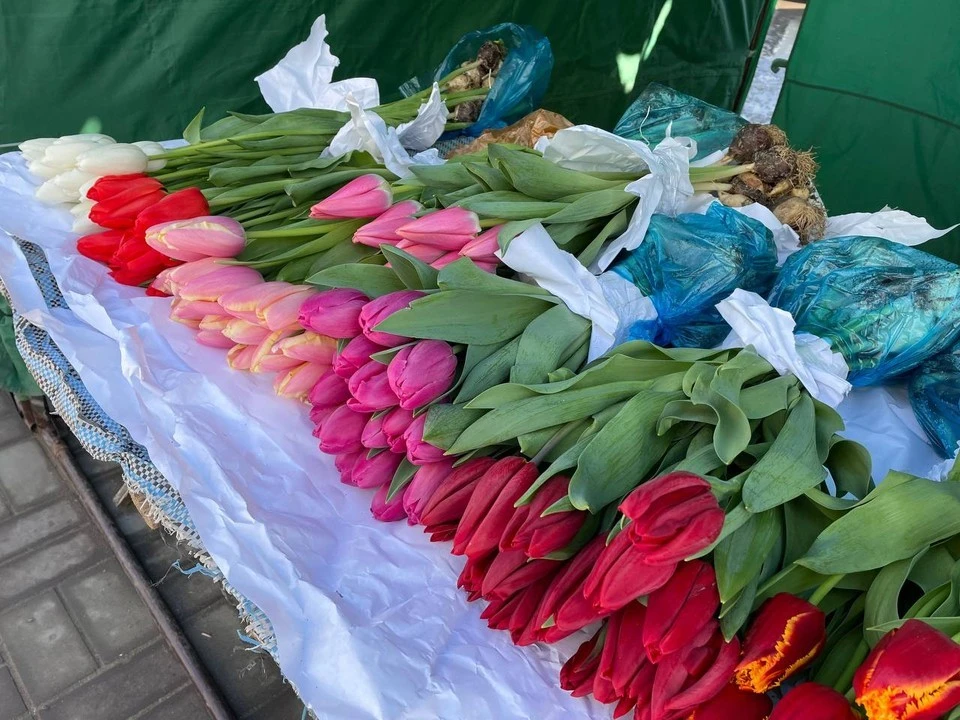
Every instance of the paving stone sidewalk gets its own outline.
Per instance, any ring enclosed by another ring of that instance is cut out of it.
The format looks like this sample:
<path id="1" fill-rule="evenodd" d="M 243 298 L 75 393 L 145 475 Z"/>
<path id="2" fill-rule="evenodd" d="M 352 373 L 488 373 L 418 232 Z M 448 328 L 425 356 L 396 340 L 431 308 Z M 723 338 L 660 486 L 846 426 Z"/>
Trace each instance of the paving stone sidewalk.
<path id="1" fill-rule="evenodd" d="M 209 717 L 187 674 L 164 643 L 157 628 L 96 527 L 30 435 L 8 395 L 0 396 L 0 720 L 205 720 Z M 188 553 L 179 551 L 173 538 L 160 531 L 150 530 L 129 501 L 117 507 L 112 500 L 123 483 L 117 465 L 93 461 L 70 435 L 68 443 L 84 471 L 240 720 L 300 720 L 303 707 L 268 655 L 251 652 L 236 634 L 242 629 L 235 606 L 210 579 L 199 573 L 187 577 L 171 566 L 179 560 L 186 569 L 194 564 Z"/>

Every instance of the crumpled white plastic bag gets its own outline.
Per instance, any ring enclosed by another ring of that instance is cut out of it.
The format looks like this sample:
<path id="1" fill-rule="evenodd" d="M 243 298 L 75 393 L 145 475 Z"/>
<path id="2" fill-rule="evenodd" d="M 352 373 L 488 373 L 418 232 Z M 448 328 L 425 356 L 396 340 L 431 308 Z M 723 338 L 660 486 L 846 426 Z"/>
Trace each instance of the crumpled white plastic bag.
<path id="1" fill-rule="evenodd" d="M 750 345 L 782 375 L 789 373 L 795 375 L 811 396 L 833 407 L 837 407 L 852 387 L 846 379 L 849 370 L 841 354 L 832 351 L 828 341 L 806 333 L 794 334 L 796 322 L 788 312 L 771 306 L 758 294 L 737 288 L 729 297 L 715 306 L 733 330 L 722 347 L 743 347 Z"/>
<path id="2" fill-rule="evenodd" d="M 328 33 L 325 23 L 325 15 L 320 15 L 313 23 L 309 36 L 305 41 L 293 47 L 277 65 L 255 78 L 264 99 L 274 112 L 284 112 L 306 107 L 346 111 L 348 94 L 364 108 L 374 107 L 380 104 L 377 81 L 371 78 L 354 78 L 332 82 L 333 71 L 339 64 L 339 60 L 331 51 L 325 40 Z"/>
<path id="3" fill-rule="evenodd" d="M 959 226 L 955 225 L 942 230 L 934 229 L 924 218 L 915 216 L 904 211 L 884 206 L 881 210 L 872 213 L 860 212 L 828 217 L 824 238 L 861 235 L 882 238 L 909 246 L 913 246 L 942 236 Z"/>
<path id="4" fill-rule="evenodd" d="M 953 468 L 960 457 L 960 444 L 958 444 L 958 450 L 953 457 L 936 464 L 927 476 L 930 479 L 941 481 L 946 481 Z"/>

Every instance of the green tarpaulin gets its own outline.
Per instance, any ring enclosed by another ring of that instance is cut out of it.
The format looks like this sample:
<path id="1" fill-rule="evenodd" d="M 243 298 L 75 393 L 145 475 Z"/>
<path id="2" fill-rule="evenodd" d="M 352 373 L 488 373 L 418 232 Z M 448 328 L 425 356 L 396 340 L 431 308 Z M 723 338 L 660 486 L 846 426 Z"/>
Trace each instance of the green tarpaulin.
<path id="1" fill-rule="evenodd" d="M 942 228 L 960 222 L 960 194 L 954 174 L 960 166 L 960 6 L 956 0 L 930 0 L 920 3 L 897 0 L 810 0 L 792 53 L 774 121 L 784 127 L 795 146 L 813 146 L 821 164 L 816 183 L 831 214 L 878 209 L 887 204 L 927 218 L 932 225 Z M 960 263 L 960 229 L 925 245 L 926 249 Z"/>
<path id="2" fill-rule="evenodd" d="M 26 395 L 40 395 L 41 391 L 27 369 L 16 347 L 15 341 L 13 320 L 10 306 L 4 298 L 0 296 L 0 391 Z"/>
<path id="3" fill-rule="evenodd" d="M 290 47 L 305 38 L 315 16 L 326 12 L 331 46 L 342 62 L 334 78 L 366 75 L 378 78 L 385 101 L 398 96 L 395 89 L 409 77 L 433 70 L 464 32 L 506 21 L 531 24 L 550 38 L 556 59 L 551 90 L 543 105 L 576 121 L 612 128 L 621 113 L 649 81 L 659 81 L 718 105 L 733 108 L 742 89 L 770 0 L 644 0 L 583 0 L 574 3 L 555 0 L 492 0 L 473 4 L 436 0 L 274 0 L 267 2 L 237 0 L 6 0 L 0 11 L 0 40 L 7 65 L 0 81 L 0 142 L 77 132 L 91 118 L 119 140 L 158 139 L 175 137 L 203 104 L 210 120 L 230 109 L 251 112 L 265 111 L 252 78 L 278 61 Z"/>

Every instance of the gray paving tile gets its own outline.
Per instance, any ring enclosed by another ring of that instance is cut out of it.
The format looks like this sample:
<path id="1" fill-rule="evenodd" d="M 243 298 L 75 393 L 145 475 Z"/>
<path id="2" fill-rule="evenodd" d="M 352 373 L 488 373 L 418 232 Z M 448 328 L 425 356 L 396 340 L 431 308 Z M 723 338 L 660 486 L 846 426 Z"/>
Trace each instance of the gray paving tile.
<path id="1" fill-rule="evenodd" d="M 261 708 L 249 715 L 243 716 L 242 720 L 301 720 L 304 706 L 290 685 L 286 685 L 279 695 L 269 701 Z"/>
<path id="2" fill-rule="evenodd" d="M 127 661 L 116 665 L 61 697 L 41 714 L 42 720 L 125 720 L 182 685 L 187 679 L 183 668 L 162 643 L 158 642 L 133 656 Z"/>
<path id="3" fill-rule="evenodd" d="M 0 519 L 7 517 L 11 514 L 11 511 L 1 496 L 0 498 Z"/>
<path id="4" fill-rule="evenodd" d="M 91 528 L 85 528 L 56 541 L 41 549 L 23 555 L 0 566 L 0 576 L 4 580 L 0 585 L 0 606 L 11 604 L 17 600 L 31 595 L 37 590 L 71 574 L 81 567 L 93 565 L 104 556 L 105 550 Z"/>
<path id="5" fill-rule="evenodd" d="M 47 506 L 16 516 L 0 523 L 0 562 L 25 549 L 71 527 L 80 523 L 83 519 L 82 510 L 71 500 L 64 499 Z"/>
<path id="6" fill-rule="evenodd" d="M 95 671 L 98 666 L 56 594 L 50 591 L 32 599 L 14 609 L 0 615 L 0 635 L 30 697 L 36 704 L 40 704 Z"/>
<path id="7" fill-rule="evenodd" d="M 30 439 L 0 448 L 0 483 L 12 504 L 13 511 L 18 511 L 60 493 L 64 489 L 64 485 L 48 461 L 39 445 Z"/>
<path id="8" fill-rule="evenodd" d="M 65 601 L 93 649 L 104 664 L 108 664 L 127 652 L 158 636 L 158 631 L 152 618 L 118 564 L 112 560 L 83 574 L 72 577 L 63 583 L 60 588 Z"/>
<path id="9" fill-rule="evenodd" d="M 26 712 L 26 708 L 10 673 L 6 667 L 0 667 L 0 720 L 13 720 Z"/>
<path id="10" fill-rule="evenodd" d="M 0 405 L 0 445 L 4 445 L 13 442 L 30 437 L 30 433 L 22 419 L 17 412 L 9 397 L 5 397 Z"/>
<path id="11" fill-rule="evenodd" d="M 210 716 L 196 690 L 191 686 L 182 690 L 175 695 L 165 700 L 159 705 L 136 720 L 208 720 Z"/>
<path id="12" fill-rule="evenodd" d="M 240 716 L 259 707 L 277 694 L 283 681 L 275 662 L 266 653 L 253 653 L 238 637 L 237 632 L 241 627 L 236 608 L 226 602 L 217 604 L 185 621 L 182 626 L 192 644 L 215 679 L 235 713 Z"/>
<path id="13" fill-rule="evenodd" d="M 171 611 L 180 621 L 224 597 L 219 585 L 200 573 L 187 576 L 170 566 L 179 559 L 185 568 L 193 567 L 194 561 L 185 550 L 181 553 L 172 537 L 158 530 L 130 540 L 131 547 Z"/>

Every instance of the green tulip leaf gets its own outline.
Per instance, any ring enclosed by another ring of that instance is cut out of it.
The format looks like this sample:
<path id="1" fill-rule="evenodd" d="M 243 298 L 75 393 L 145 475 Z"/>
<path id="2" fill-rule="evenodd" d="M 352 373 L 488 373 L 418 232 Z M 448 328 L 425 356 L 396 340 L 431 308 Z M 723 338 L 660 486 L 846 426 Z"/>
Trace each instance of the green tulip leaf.
<path id="1" fill-rule="evenodd" d="M 372 299 L 390 293 L 405 289 L 404 285 L 392 269 L 383 266 L 354 263 L 327 268 L 306 278 L 307 283 L 323 288 L 350 288 L 358 290 Z"/>
<path id="2" fill-rule="evenodd" d="M 755 578 L 759 576 L 761 568 L 768 554 L 782 532 L 782 523 L 779 510 L 774 509 L 758 514 L 754 514 L 736 531 L 719 544 L 714 551 L 714 565 L 721 602 L 728 603 Z"/>
<path id="3" fill-rule="evenodd" d="M 864 636 L 871 648 L 882 639 L 882 634 L 870 629 L 875 626 L 900 619 L 899 601 L 903 586 L 906 582 L 914 566 L 927 550 L 925 549 L 913 557 L 892 563 L 882 568 L 867 591 L 864 615 Z"/>
<path id="4" fill-rule="evenodd" d="M 424 427 L 424 440 L 435 446 L 445 450 L 449 448 L 461 433 L 481 416 L 483 412 L 467 410 L 462 404 L 443 403 L 431 405 L 428 411 Z"/>
<path id="5" fill-rule="evenodd" d="M 519 191 L 542 200 L 553 200 L 575 194 L 607 189 L 618 182 L 599 179 L 585 173 L 564 168 L 536 154 L 494 144 L 488 146 L 488 152 L 491 162 L 508 178 L 511 185 Z"/>
<path id="6" fill-rule="evenodd" d="M 608 240 L 618 237 L 627 229 L 629 221 L 629 213 L 624 209 L 609 218 L 603 227 L 589 243 L 577 255 L 578 262 L 587 267 L 591 266 L 599 255 Z"/>
<path id="7" fill-rule="evenodd" d="M 520 341 L 518 337 L 502 345 L 488 356 L 478 361 L 465 377 L 456 397 L 456 402 L 460 403 L 469 401 L 481 393 L 507 380 L 511 370 L 515 363 Z"/>
<path id="8" fill-rule="evenodd" d="M 862 499 L 870 492 L 872 481 L 871 473 L 872 469 L 872 463 L 870 455 L 865 447 L 852 440 L 842 439 L 837 436 L 829 451 L 825 464 L 836 484 L 839 497 L 849 493 L 858 499 Z"/>
<path id="9" fill-rule="evenodd" d="M 398 248 L 388 245 L 383 245 L 380 249 L 391 265 L 393 271 L 407 289 L 416 290 L 426 290 L 438 287 L 438 271 L 423 261 Z"/>
<path id="10" fill-rule="evenodd" d="M 488 294 L 519 296 L 537 298 L 557 304 L 561 303 L 555 296 L 538 286 L 503 277 L 483 271 L 467 258 L 463 258 L 446 266 L 439 271 L 436 278 L 436 286 L 443 290 L 455 290 L 490 293 Z"/>
<path id="11" fill-rule="evenodd" d="M 386 501 L 391 502 L 410 482 L 418 469 L 418 467 L 409 462 L 404 456 L 394 475 L 387 492 Z"/>
<path id="12" fill-rule="evenodd" d="M 510 383 L 529 384 L 541 383 L 546 380 L 547 374 L 561 365 L 569 347 L 574 343 L 582 340 L 584 335 L 591 327 L 590 321 L 571 312 L 566 306 L 561 304 L 551 308 L 532 321 L 521 334 L 514 365 L 510 372 Z"/>

